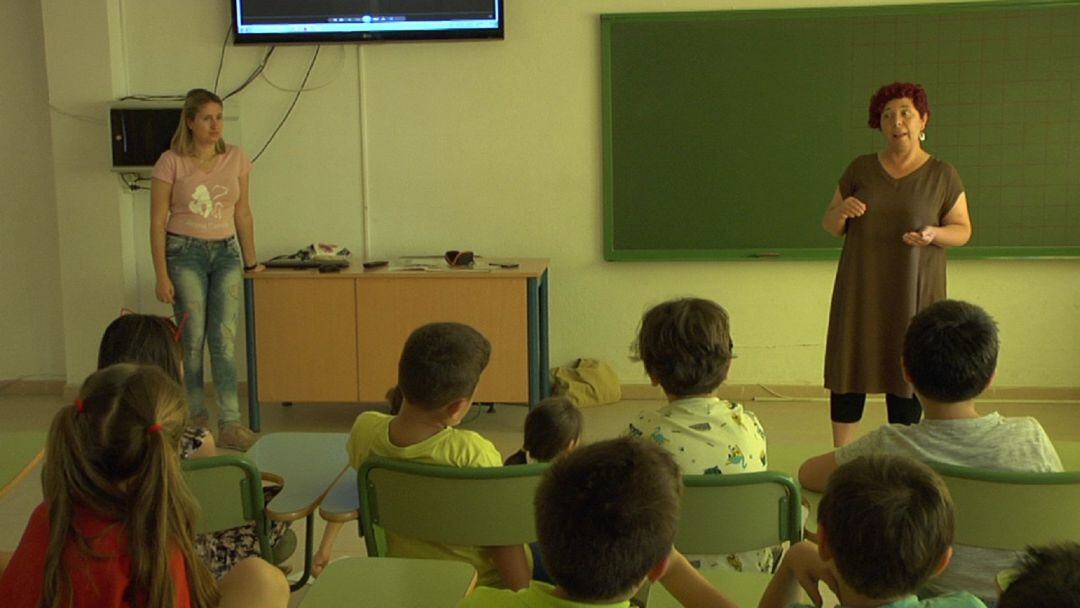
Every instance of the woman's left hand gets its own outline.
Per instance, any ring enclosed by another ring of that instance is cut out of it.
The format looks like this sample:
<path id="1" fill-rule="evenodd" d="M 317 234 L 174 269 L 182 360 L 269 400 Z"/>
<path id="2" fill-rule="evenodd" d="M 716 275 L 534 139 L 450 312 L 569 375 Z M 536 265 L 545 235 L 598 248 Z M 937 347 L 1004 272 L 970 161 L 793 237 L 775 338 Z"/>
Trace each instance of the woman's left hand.
<path id="1" fill-rule="evenodd" d="M 245 272 L 260 272 L 265 270 L 266 266 L 262 263 L 258 263 L 255 267 L 249 270 L 245 270 Z"/>
<path id="2" fill-rule="evenodd" d="M 936 227 L 932 226 L 926 226 L 917 231 L 908 232 L 903 235 L 902 239 L 904 243 L 910 246 L 921 247 L 927 246 L 933 243 L 936 236 Z"/>

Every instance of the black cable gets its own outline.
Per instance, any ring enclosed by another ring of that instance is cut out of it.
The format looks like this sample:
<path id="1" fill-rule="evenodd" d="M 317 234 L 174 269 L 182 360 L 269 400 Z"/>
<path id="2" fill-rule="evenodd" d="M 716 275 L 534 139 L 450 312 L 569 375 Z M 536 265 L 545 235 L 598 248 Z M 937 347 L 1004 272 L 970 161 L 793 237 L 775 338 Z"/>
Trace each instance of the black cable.
<path id="1" fill-rule="evenodd" d="M 226 100 L 245 89 L 248 86 L 263 72 L 268 64 L 269 59 L 277 47 L 272 46 L 268 50 L 259 64 L 249 75 L 241 85 L 226 95 L 222 96 L 222 101 Z"/>
<path id="2" fill-rule="evenodd" d="M 224 59 L 228 42 L 232 31 L 232 23 L 230 22 L 227 28 L 226 35 L 222 45 L 217 69 L 214 81 L 214 85 L 212 90 L 216 95 L 218 88 L 219 82 L 223 67 Z"/>
<path id="3" fill-rule="evenodd" d="M 270 144 L 278 132 L 282 127 L 290 115 L 293 109 L 296 105 L 310 76 L 322 46 L 317 46 L 312 59 L 301 83 L 291 104 L 280 122 L 260 150 L 252 159 L 252 163 L 256 162 Z"/>

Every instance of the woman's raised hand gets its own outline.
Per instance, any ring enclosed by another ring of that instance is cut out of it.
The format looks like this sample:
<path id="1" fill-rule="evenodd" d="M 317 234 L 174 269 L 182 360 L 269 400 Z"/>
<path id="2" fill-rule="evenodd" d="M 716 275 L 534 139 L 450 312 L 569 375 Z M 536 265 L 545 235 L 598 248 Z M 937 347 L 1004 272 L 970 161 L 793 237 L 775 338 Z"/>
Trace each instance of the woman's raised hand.
<path id="1" fill-rule="evenodd" d="M 859 217 L 866 213 L 867 209 L 867 205 L 857 198 L 852 195 L 842 200 L 838 210 L 842 219 L 847 219 Z"/>

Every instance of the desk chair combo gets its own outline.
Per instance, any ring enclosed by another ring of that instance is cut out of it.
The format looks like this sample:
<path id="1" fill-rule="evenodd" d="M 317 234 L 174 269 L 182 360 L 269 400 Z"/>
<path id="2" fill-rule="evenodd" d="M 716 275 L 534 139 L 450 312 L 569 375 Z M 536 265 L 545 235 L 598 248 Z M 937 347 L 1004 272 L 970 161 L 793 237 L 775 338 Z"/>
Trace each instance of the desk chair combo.
<path id="1" fill-rule="evenodd" d="M 269 523 L 266 512 L 260 471 L 249 459 L 237 455 L 223 455 L 182 461 L 182 469 L 189 488 L 200 507 L 195 529 L 199 533 L 210 533 L 254 523 L 256 527 L 261 558 L 273 563 L 273 553 L 268 534 Z"/>
<path id="2" fill-rule="evenodd" d="M 388 557 L 386 532 L 437 543 L 474 546 L 526 544 L 536 540 L 533 498 L 546 464 L 483 468 L 459 468 L 372 457 L 365 461 L 355 479 L 359 497 L 360 532 L 364 537 L 369 557 L 344 559 L 331 563 L 313 586 L 302 603 L 303 608 L 374 606 L 393 608 L 450 608 L 473 589 L 477 575 L 471 565 L 459 562 Z M 339 484 L 332 494 L 340 494 L 342 505 L 348 505 L 350 493 Z M 330 507 L 328 515 L 349 518 L 348 509 Z M 378 581 L 385 589 L 375 591 L 362 581 Z"/>
<path id="3" fill-rule="evenodd" d="M 1053 473 L 1021 473 L 985 469 L 930 462 L 930 466 L 942 476 L 954 502 L 956 513 L 955 541 L 959 544 L 988 548 L 1022 551 L 1027 547 L 1066 541 L 1080 542 L 1080 471 Z"/>
<path id="4" fill-rule="evenodd" d="M 789 475 L 773 471 L 733 475 L 685 475 L 678 534 L 674 546 L 684 554 L 727 555 L 775 546 L 787 542 L 794 543 L 802 540 L 801 501 L 799 488 Z M 725 570 L 709 570 L 702 573 L 738 606 L 756 606 L 773 575 L 764 573 L 742 573 Z M 660 585 L 651 585 L 646 605 L 650 608 L 676 607 L 681 605 Z"/>
<path id="5" fill-rule="evenodd" d="M 314 513 L 348 466 L 346 449 L 347 433 L 288 432 L 263 435 L 245 454 L 263 471 L 271 473 L 282 480 L 282 490 L 266 506 L 267 518 L 273 521 L 292 522 L 305 519 L 304 569 L 299 579 L 290 585 L 294 591 L 305 586 L 310 576 L 313 561 Z"/>

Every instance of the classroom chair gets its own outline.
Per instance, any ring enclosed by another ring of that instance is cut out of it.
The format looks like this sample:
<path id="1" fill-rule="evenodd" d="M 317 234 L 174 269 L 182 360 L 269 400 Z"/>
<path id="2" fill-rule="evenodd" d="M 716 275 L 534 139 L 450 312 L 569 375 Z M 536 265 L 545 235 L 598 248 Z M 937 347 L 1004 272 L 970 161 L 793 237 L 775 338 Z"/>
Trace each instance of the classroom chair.
<path id="1" fill-rule="evenodd" d="M 1053 473 L 1026 473 L 985 469 L 930 462 L 930 466 L 942 476 L 954 502 L 956 513 L 955 543 L 986 548 L 1022 551 L 1027 547 L 1066 541 L 1080 542 L 1080 471 Z"/>
<path id="2" fill-rule="evenodd" d="M 256 466 L 247 458 L 237 455 L 222 455 L 205 458 L 182 460 L 182 470 L 188 486 L 199 506 L 199 516 L 194 530 L 199 533 L 215 532 L 254 523 L 258 534 L 261 557 L 273 563 L 273 553 L 268 534 L 268 524 L 262 487 L 262 476 Z"/>
<path id="3" fill-rule="evenodd" d="M 533 497 L 546 463 L 505 467 L 463 468 L 426 464 L 373 457 L 364 462 L 357 474 L 360 503 L 360 527 L 370 557 L 384 557 L 388 555 L 385 532 L 435 543 L 471 546 L 484 546 L 526 544 L 536 540 Z"/>
<path id="4" fill-rule="evenodd" d="M 674 546 L 685 555 L 724 555 L 754 550 L 802 540 L 802 507 L 799 487 L 789 475 L 773 471 L 732 475 L 685 475 L 679 526 Z M 712 569 L 701 572 L 738 606 L 756 606 L 771 578 L 771 573 L 741 573 L 728 570 Z M 662 608 L 679 606 L 678 602 L 660 585 L 652 585 L 648 592 L 647 607 Z"/>
<path id="5" fill-rule="evenodd" d="M 300 608 L 452 608 L 476 586 L 477 573 L 471 565 L 463 562 L 426 559 L 351 557 L 332 561 L 316 581 L 312 584 L 299 604 Z"/>

